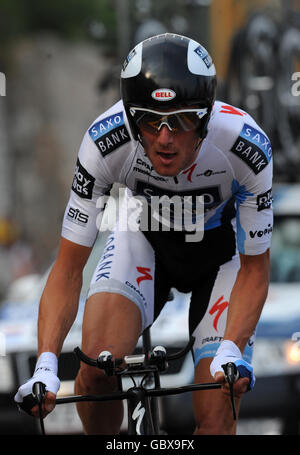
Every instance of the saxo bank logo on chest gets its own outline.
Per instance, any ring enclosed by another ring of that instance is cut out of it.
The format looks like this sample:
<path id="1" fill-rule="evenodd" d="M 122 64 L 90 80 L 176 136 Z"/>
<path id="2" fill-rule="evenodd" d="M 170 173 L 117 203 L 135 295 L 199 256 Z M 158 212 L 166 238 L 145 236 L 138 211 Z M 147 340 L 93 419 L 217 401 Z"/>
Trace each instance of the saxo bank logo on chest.
<path id="1" fill-rule="evenodd" d="M 272 157 L 272 151 L 270 142 L 266 135 L 252 126 L 245 123 L 240 134 L 238 138 L 231 149 L 231 151 L 248 165 L 256 175 L 262 171 L 266 167 L 270 161 Z"/>
<path id="2" fill-rule="evenodd" d="M 119 147 L 130 141 L 130 136 L 124 122 L 124 116 L 123 112 L 117 113 L 102 119 L 94 124 L 89 130 L 89 134 L 101 153 L 104 157 L 115 150 Z"/>

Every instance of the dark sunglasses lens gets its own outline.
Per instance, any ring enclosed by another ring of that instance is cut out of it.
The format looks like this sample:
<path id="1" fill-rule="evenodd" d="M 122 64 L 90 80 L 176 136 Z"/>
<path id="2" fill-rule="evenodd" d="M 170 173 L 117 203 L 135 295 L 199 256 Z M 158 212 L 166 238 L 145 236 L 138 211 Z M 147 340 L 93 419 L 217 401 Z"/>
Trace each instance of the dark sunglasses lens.
<path id="1" fill-rule="evenodd" d="M 161 115 L 147 112 L 143 111 L 139 111 L 136 115 L 135 120 L 137 126 L 150 132 L 155 132 L 159 131 L 162 125 L 168 125 L 174 132 L 181 131 L 189 131 L 197 128 L 200 124 L 200 120 L 196 112 L 184 112 L 175 114 L 165 115 Z"/>
<path id="2" fill-rule="evenodd" d="M 140 112 L 135 120 L 137 126 L 152 132 L 158 130 L 161 123 L 161 117 L 162 116 L 151 113 L 145 112 Z"/>
<path id="3" fill-rule="evenodd" d="M 196 112 L 183 112 L 185 113 L 176 114 L 181 127 L 184 131 L 189 131 L 197 128 L 200 124 L 200 120 Z"/>

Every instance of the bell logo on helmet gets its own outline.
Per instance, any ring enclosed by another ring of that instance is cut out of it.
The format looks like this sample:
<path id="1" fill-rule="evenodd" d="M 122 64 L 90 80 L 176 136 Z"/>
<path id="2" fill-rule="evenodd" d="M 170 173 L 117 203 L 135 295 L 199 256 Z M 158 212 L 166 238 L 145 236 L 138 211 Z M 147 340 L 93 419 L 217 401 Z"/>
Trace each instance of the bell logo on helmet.
<path id="1" fill-rule="evenodd" d="M 153 99 L 160 101 L 169 101 L 175 98 L 176 97 L 176 93 L 173 90 L 165 88 L 161 88 L 154 91 L 153 91 L 151 95 Z"/>

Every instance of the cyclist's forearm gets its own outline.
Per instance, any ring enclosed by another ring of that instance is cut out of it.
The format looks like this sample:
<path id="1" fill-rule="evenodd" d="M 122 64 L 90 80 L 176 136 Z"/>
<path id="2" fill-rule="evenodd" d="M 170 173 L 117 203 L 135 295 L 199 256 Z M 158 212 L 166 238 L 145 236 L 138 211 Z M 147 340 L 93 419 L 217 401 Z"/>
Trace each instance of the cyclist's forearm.
<path id="1" fill-rule="evenodd" d="M 233 341 L 239 348 L 243 352 L 247 342 L 253 333 L 257 324 L 267 296 L 269 283 L 269 251 L 260 257 L 250 258 L 250 262 L 242 264 L 232 291 L 229 305 L 227 323 L 224 338 Z"/>
<path id="2" fill-rule="evenodd" d="M 38 329 L 38 354 L 49 351 L 54 353 L 58 356 L 61 351 L 63 343 L 77 315 L 80 292 L 82 284 L 82 273 L 66 273 L 54 265 L 51 272 L 41 299 L 39 310 Z"/>

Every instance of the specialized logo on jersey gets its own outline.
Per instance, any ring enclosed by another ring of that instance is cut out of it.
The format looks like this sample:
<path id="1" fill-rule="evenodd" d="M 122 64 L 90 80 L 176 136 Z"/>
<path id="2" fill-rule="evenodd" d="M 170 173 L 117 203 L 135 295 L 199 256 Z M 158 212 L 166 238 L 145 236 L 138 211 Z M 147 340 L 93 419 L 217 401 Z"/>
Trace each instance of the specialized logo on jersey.
<path id="1" fill-rule="evenodd" d="M 136 267 L 138 272 L 142 275 L 136 279 L 138 285 L 139 285 L 141 281 L 146 280 L 153 280 L 153 279 L 150 273 L 151 271 L 151 269 L 147 267 Z"/>
<path id="2" fill-rule="evenodd" d="M 72 189 L 76 194 L 82 198 L 87 199 L 92 199 L 92 194 L 94 186 L 95 179 L 82 165 L 78 158 L 77 160 L 74 178 L 72 184 Z"/>
<path id="3" fill-rule="evenodd" d="M 122 111 L 111 116 L 107 117 L 96 123 L 89 129 L 89 134 L 92 139 L 95 143 L 103 156 L 105 156 L 115 150 L 119 147 L 130 141 L 130 137 L 124 121 L 124 115 Z"/>
<path id="4" fill-rule="evenodd" d="M 241 111 L 230 105 L 222 105 L 221 107 L 222 109 L 218 112 L 222 113 L 226 113 L 228 114 L 239 115 L 239 116 L 248 115 L 245 112 Z"/>
<path id="5" fill-rule="evenodd" d="M 191 167 L 184 171 L 183 174 L 187 174 L 187 180 L 190 182 L 192 182 L 192 175 L 194 170 L 197 165 L 197 163 L 194 163 Z"/>
<path id="6" fill-rule="evenodd" d="M 231 151 L 245 162 L 252 170 L 256 174 L 260 173 L 268 164 L 270 161 L 272 156 L 272 152 L 271 145 L 267 136 L 253 127 L 245 123 L 241 132 L 238 138 L 231 149 Z"/>
<path id="7" fill-rule="evenodd" d="M 228 301 L 224 301 L 224 296 L 221 296 L 215 303 L 212 307 L 209 312 L 210 315 L 212 315 L 216 313 L 216 315 L 214 319 L 213 326 L 216 331 L 218 331 L 217 325 L 220 317 L 227 307 L 228 307 L 229 303 Z"/>

